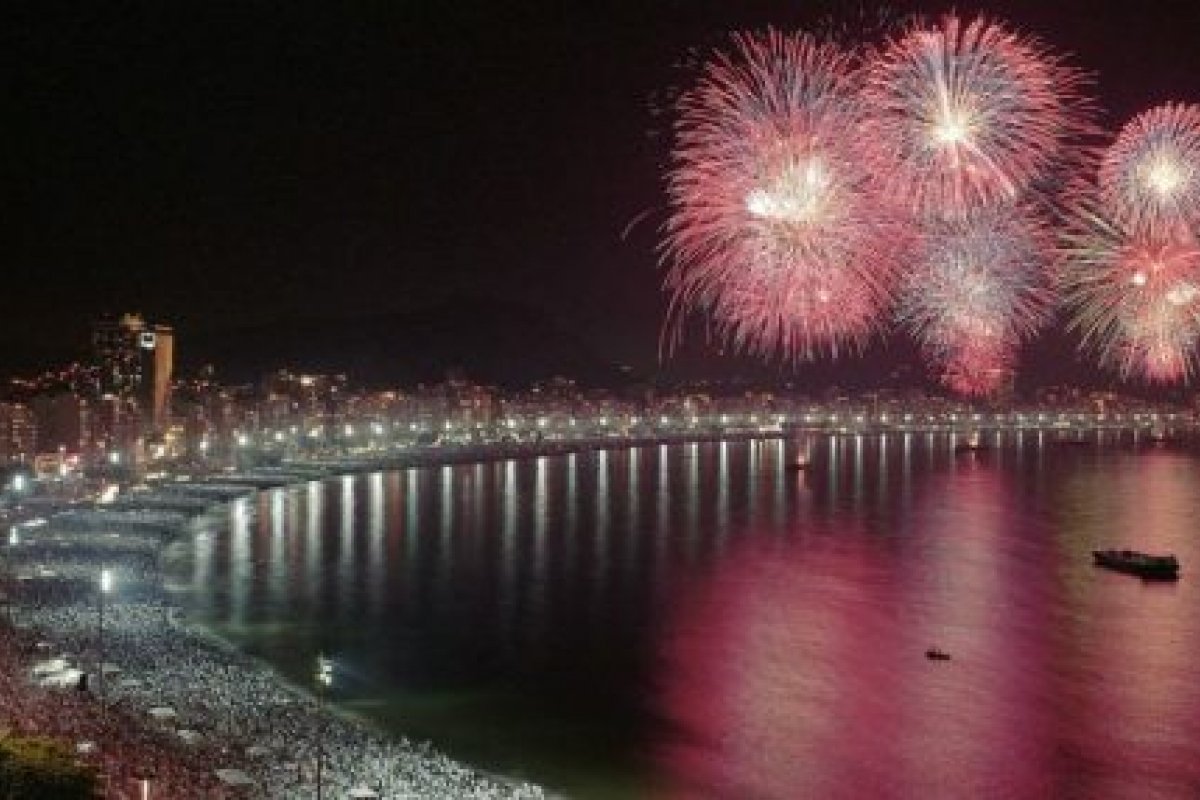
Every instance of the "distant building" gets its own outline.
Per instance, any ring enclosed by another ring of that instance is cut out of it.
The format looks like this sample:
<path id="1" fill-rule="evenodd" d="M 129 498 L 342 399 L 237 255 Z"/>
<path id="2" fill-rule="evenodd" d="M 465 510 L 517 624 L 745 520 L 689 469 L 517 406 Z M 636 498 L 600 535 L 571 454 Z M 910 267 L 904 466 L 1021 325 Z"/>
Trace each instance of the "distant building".
<path id="1" fill-rule="evenodd" d="M 91 409 L 87 400 L 75 393 L 61 393 L 50 395 L 37 395 L 29 403 L 37 428 L 37 444 L 39 453 L 49 453 L 63 450 L 69 453 L 81 453 L 89 446 L 91 437 Z"/>
<path id="2" fill-rule="evenodd" d="M 97 390 L 99 394 L 120 397 L 135 396 L 142 386 L 143 372 L 143 361 L 139 346 L 141 333 L 145 330 L 144 320 L 137 314 L 126 314 L 120 317 L 103 317 L 94 324 L 92 335 L 93 352 L 99 370 Z"/>
<path id="3" fill-rule="evenodd" d="M 347 397 L 347 375 L 300 374 L 281 369 L 265 377 L 262 382 L 261 389 L 263 419 L 269 422 L 277 422 L 295 418 L 308 423 L 321 421 L 338 416 Z"/>
<path id="4" fill-rule="evenodd" d="M 28 406 L 16 403 L 0 403 L 0 463 L 23 462 L 31 461 L 37 450 L 37 430 L 34 417 Z"/>
<path id="5" fill-rule="evenodd" d="M 171 327 L 159 324 L 155 326 L 150 339 L 143 334 L 141 344 L 143 350 L 149 350 L 152 354 L 152 367 L 149 382 L 149 404 L 152 423 L 156 431 L 162 431 L 169 423 L 170 396 L 172 383 L 174 346 L 174 335 Z"/>
<path id="6" fill-rule="evenodd" d="M 128 399 L 109 394 L 96 401 L 94 411 L 91 415 L 92 436 L 96 446 L 109 451 L 117 451 L 132 454 L 140 450 L 144 431 L 143 419 L 138 405 L 132 398 Z"/>
<path id="7" fill-rule="evenodd" d="M 139 314 L 125 314 L 119 317 L 106 317 L 97 321 L 93 328 L 92 342 L 98 369 L 98 393 L 136 402 L 144 420 L 158 430 L 165 428 L 168 422 L 170 392 L 173 367 L 174 335 L 171 327 L 159 324 L 150 326 Z"/>

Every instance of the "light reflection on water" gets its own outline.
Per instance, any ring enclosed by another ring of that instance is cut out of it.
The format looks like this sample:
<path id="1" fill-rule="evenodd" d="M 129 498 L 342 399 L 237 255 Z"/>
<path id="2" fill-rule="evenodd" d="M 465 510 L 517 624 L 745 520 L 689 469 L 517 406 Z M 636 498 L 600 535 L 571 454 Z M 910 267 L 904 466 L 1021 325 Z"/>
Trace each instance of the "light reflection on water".
<path id="1" fill-rule="evenodd" d="M 1102 447 L 1055 447 L 1038 434 L 1012 435 L 988 452 L 956 454 L 948 437 L 908 434 L 885 437 L 834 437 L 807 444 L 774 440 L 689 444 L 337 478 L 269 492 L 230 506 L 228 530 L 196 541 L 190 567 L 193 613 L 300 680 L 318 649 L 335 655 L 346 676 L 336 697 L 406 734 L 427 737 L 464 758 L 547 782 L 580 797 L 723 798 L 872 797 L 1194 797 L 1200 788 L 1200 606 L 1188 575 L 1177 586 L 1152 586 L 1090 566 L 1092 547 L 1122 545 L 1178 552 L 1184 565 L 1200 564 L 1200 468 L 1192 455 L 1111 440 Z M 802 448 L 811 453 L 812 466 L 799 474 L 784 469 Z M 954 654 L 950 663 L 929 663 L 922 653 L 933 644 Z"/>

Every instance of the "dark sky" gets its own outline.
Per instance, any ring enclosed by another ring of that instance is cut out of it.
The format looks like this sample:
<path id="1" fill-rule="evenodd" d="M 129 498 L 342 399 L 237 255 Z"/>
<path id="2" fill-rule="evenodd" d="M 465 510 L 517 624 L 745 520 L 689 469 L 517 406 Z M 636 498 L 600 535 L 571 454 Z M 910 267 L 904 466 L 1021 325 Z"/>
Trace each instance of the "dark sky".
<path id="1" fill-rule="evenodd" d="M 853 20 L 844 3 L 791 0 L 633 0 L 622 2 L 393 1 L 338 3 L 92 3 L 46 11 L 41 3 L 10 4 L 0 17 L 2 260 L 5 278 L 0 296 L 0 335 L 9 346 L 74 344 L 100 309 L 137 309 L 189 332 L 277 319 L 356 315 L 416 308 L 460 292 L 547 307 L 614 359 L 653 362 L 663 307 L 655 247 L 662 208 L 668 120 L 651 114 L 652 99 L 687 77 L 676 65 L 690 47 L 707 49 L 738 28 L 810 26 L 831 16 Z M 1077 64 L 1096 73 L 1101 104 L 1117 119 L 1165 98 L 1200 101 L 1199 4 L 1184 2 L 957 2 L 960 12 L 983 7 L 1073 53 Z M 942 12 L 944 4 L 893 3 L 892 10 Z M 654 211 L 622 240 L 625 225 L 647 208 Z"/>

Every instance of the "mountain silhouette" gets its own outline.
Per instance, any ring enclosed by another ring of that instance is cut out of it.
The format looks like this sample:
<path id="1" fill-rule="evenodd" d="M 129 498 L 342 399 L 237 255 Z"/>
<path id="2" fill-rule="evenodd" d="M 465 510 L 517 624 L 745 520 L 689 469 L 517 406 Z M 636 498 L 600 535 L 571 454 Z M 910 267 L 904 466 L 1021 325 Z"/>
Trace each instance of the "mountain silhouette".
<path id="1" fill-rule="evenodd" d="M 177 364 L 185 375 L 211 362 L 221 381 L 255 381 L 274 369 L 285 368 L 306 372 L 347 374 L 355 384 L 378 387 L 411 386 L 418 383 L 442 381 L 451 370 L 476 381 L 515 388 L 558 375 L 570 376 L 587 385 L 612 385 L 624 378 L 618 367 L 599 357 L 568 328 L 540 309 L 511 302 L 491 302 L 477 297 L 460 297 L 414 311 L 351 318 L 294 320 L 178 338 Z"/>

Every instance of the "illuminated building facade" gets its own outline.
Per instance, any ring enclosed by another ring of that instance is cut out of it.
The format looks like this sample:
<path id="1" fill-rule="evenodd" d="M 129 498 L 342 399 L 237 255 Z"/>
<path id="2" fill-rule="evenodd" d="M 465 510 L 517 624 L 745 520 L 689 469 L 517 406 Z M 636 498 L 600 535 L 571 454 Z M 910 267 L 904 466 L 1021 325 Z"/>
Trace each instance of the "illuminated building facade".
<path id="1" fill-rule="evenodd" d="M 36 453 L 37 441 L 37 429 L 33 414 L 27 405 L 16 403 L 1 403 L 0 408 L 0 463 L 21 462 L 30 462 Z"/>
<path id="2" fill-rule="evenodd" d="M 155 431 L 161 431 L 168 423 L 174 348 L 173 328 L 162 324 L 150 325 L 138 314 L 125 314 L 119 317 L 107 317 L 97 321 L 93 328 L 92 342 L 98 369 L 98 391 L 99 395 L 134 401 L 138 410 Z"/>

